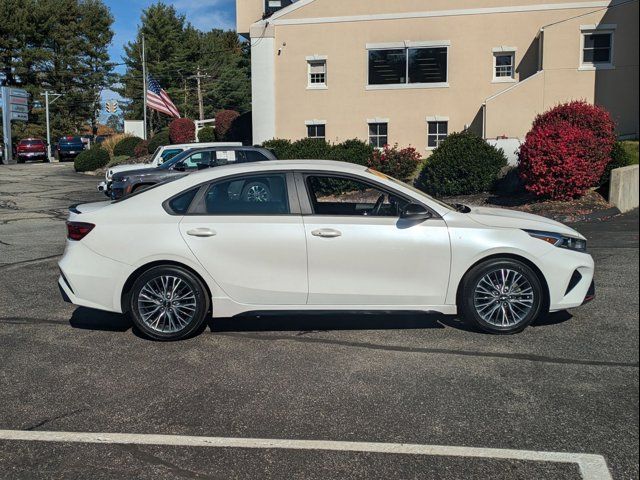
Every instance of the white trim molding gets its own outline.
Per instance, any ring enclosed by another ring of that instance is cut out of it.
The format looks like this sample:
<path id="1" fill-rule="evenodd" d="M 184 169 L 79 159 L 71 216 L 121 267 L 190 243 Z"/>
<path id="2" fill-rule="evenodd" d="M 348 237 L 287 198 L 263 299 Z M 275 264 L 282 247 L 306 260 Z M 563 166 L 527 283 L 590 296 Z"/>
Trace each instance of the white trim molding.
<path id="1" fill-rule="evenodd" d="M 591 24 L 589 25 L 581 25 L 580 28 L 581 31 L 597 31 L 601 30 L 610 31 L 617 29 L 617 24 Z"/>
<path id="2" fill-rule="evenodd" d="M 427 116 L 426 118 L 426 122 L 449 122 L 450 118 L 447 116 Z"/>
<path id="3" fill-rule="evenodd" d="M 382 124 L 386 123 L 386 124 L 390 123 L 390 122 L 389 118 L 374 117 L 376 118 L 371 118 L 367 119 L 367 124 Z"/>
<path id="4" fill-rule="evenodd" d="M 306 120 L 305 123 L 306 126 L 325 125 L 327 124 L 326 120 L 322 120 L 315 119 L 311 120 Z"/>
<path id="5" fill-rule="evenodd" d="M 382 84 L 366 85 L 365 88 L 367 91 L 386 90 L 395 90 L 418 89 L 424 89 L 447 88 L 450 86 L 448 82 L 441 82 L 437 83 L 419 83 L 397 84 Z"/>
<path id="6" fill-rule="evenodd" d="M 280 18 L 292 11 L 291 7 L 301 8 L 315 0 L 300 0 L 271 17 L 271 23 L 278 25 L 293 25 L 371 21 L 441 17 L 452 16 L 477 15 L 513 13 L 590 8 L 602 8 L 614 6 L 622 1 L 593 1 L 558 3 L 477 8 L 410 12 L 397 13 L 353 15 L 330 17 L 284 19 Z"/>
<path id="7" fill-rule="evenodd" d="M 517 52 L 518 48 L 516 47 L 504 46 L 500 46 L 498 47 L 494 47 L 492 50 L 493 53 L 506 53 Z"/>
<path id="8" fill-rule="evenodd" d="M 275 38 L 263 37 L 260 41 L 252 42 L 251 49 L 252 91 L 252 104 L 253 144 L 261 144 L 276 137 L 275 72 L 275 64 L 274 60 L 275 50 Z"/>
<path id="9" fill-rule="evenodd" d="M 451 47 L 451 40 L 439 40 L 417 41 L 404 40 L 406 41 L 379 43 L 366 43 L 366 50 L 389 49 L 421 48 L 438 47 Z"/>
<path id="10" fill-rule="evenodd" d="M 305 58 L 307 62 L 318 61 L 326 61 L 328 60 L 328 56 L 324 55 L 309 55 L 311 56 L 306 56 Z"/>

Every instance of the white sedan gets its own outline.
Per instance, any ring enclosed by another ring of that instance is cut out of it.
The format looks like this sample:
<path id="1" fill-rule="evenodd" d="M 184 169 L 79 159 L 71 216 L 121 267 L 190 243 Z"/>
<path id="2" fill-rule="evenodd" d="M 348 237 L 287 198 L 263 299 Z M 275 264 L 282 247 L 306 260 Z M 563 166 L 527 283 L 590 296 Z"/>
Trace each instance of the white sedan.
<path id="1" fill-rule="evenodd" d="M 64 299 L 77 305 L 130 314 L 137 328 L 149 337 L 161 340 L 181 339 L 198 331 L 208 317 L 229 317 L 252 311 L 352 310 L 359 311 L 410 310 L 451 314 L 461 313 L 468 322 L 490 333 L 516 333 L 547 312 L 577 307 L 594 297 L 594 262 L 586 250 L 586 239 L 571 228 L 545 218 L 502 209 L 451 206 L 434 199 L 408 185 L 366 167 L 340 162 L 303 160 L 236 164 L 199 172 L 115 202 L 103 202 L 70 207 L 67 244 L 60 263 L 59 285 Z"/>

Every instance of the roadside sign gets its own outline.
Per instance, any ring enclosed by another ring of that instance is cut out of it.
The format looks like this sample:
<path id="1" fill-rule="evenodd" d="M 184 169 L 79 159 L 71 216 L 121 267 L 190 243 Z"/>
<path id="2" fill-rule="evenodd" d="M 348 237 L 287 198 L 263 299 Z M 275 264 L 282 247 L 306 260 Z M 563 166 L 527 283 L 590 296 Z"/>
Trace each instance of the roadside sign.
<path id="1" fill-rule="evenodd" d="M 12 97 L 17 97 L 28 98 L 29 96 L 28 92 L 26 90 L 22 89 L 10 88 L 9 91 L 9 95 Z"/>
<path id="2" fill-rule="evenodd" d="M 10 104 L 10 109 L 13 113 L 14 112 L 28 113 L 28 106 L 26 105 Z"/>
<path id="3" fill-rule="evenodd" d="M 13 120 L 28 121 L 28 113 L 16 112 L 12 111 L 10 114 L 10 119 Z"/>
<path id="4" fill-rule="evenodd" d="M 109 113 L 114 113 L 117 111 L 118 107 L 118 102 L 115 100 L 110 100 L 106 102 L 105 107 L 106 111 Z"/>
<path id="5" fill-rule="evenodd" d="M 8 100 L 10 105 L 27 105 L 28 103 L 28 98 L 26 97 L 18 97 L 10 96 Z"/>

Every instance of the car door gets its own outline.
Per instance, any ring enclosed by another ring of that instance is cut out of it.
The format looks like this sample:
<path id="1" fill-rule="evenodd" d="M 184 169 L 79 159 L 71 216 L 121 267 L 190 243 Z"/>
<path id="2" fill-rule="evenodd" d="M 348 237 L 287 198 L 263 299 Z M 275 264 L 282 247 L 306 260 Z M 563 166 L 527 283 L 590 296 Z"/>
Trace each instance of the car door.
<path id="1" fill-rule="evenodd" d="M 292 174 L 267 172 L 258 174 L 247 174 L 220 179 L 202 189 L 188 215 L 179 223 L 182 236 L 198 260 L 231 299 L 241 304 L 270 306 L 283 305 L 305 305 L 308 293 L 306 241 L 301 214 Z"/>
<path id="2" fill-rule="evenodd" d="M 297 175 L 297 189 L 307 195 L 308 203 L 301 197 L 304 216 L 308 253 L 309 305 L 402 306 L 444 305 L 448 285 L 451 253 L 448 230 L 444 221 L 436 215 L 424 222 L 399 219 L 400 211 L 410 203 L 410 199 L 379 185 L 358 177 L 314 173 Z"/>

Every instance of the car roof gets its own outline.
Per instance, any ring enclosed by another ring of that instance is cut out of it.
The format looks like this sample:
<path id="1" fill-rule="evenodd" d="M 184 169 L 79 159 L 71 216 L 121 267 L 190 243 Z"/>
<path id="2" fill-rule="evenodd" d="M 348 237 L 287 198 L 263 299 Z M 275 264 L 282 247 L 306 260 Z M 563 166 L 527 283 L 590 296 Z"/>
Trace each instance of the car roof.
<path id="1" fill-rule="evenodd" d="M 189 177 L 197 176 L 199 180 L 206 181 L 207 178 L 214 179 L 221 176 L 244 173 L 258 172 L 261 170 L 323 170 L 347 173 L 352 172 L 363 172 L 367 170 L 367 167 L 360 165 L 341 161 L 321 160 L 304 159 L 302 160 L 275 160 L 255 162 L 237 163 L 231 163 L 223 166 L 192 173 Z"/>

